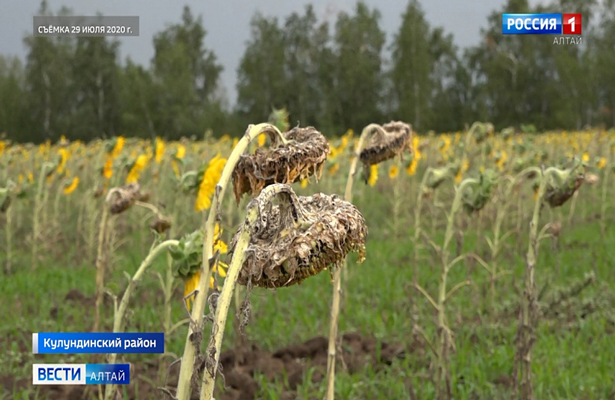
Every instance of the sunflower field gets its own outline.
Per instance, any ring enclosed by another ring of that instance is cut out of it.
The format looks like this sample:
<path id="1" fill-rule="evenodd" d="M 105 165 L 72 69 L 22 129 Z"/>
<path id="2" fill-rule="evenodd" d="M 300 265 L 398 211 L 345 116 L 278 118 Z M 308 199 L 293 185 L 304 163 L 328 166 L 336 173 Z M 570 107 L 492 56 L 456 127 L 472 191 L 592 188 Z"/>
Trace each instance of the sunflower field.
<path id="1" fill-rule="evenodd" d="M 249 126 L 245 134 L 215 138 L 209 131 L 199 140 L 144 140 L 121 136 L 84 143 L 63 138 L 56 143 L 26 144 L 0 142 L 0 399 L 190 399 L 288 399 L 615 399 L 615 229 L 613 225 L 615 131 L 598 129 L 533 133 L 511 128 L 498 131 L 489 123 L 478 122 L 460 132 L 416 134 L 408 123 L 371 124 L 362 132 L 320 133 L 317 127 L 291 128 L 283 121 Z M 32 355 L 31 332 L 165 332 L 165 354 Z M 122 361 L 131 364 L 130 386 L 32 386 L 32 363 L 98 363 Z"/>

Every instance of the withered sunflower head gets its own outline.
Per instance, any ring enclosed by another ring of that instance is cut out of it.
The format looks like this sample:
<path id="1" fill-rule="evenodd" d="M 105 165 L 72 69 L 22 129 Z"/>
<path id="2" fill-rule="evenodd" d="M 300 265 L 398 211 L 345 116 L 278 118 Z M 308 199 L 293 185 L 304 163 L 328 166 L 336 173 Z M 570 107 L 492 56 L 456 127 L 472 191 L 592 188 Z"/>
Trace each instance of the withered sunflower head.
<path id="1" fill-rule="evenodd" d="M 168 218 L 161 216 L 157 216 L 155 220 L 151 223 L 150 228 L 157 232 L 157 233 L 161 234 L 167 231 L 171 226 L 171 220 Z"/>
<path id="2" fill-rule="evenodd" d="M 242 155 L 233 172 L 233 186 L 237 203 L 245 193 L 255 197 L 265 187 L 275 183 L 291 184 L 299 180 L 305 179 L 313 175 L 319 179 L 325 162 L 330 150 L 329 144 L 324 135 L 313 127 L 300 128 L 296 127 L 282 134 L 287 143 L 279 143 L 276 135 L 271 135 L 273 144 L 269 149 L 257 148 L 254 154 Z"/>
<path id="3" fill-rule="evenodd" d="M 549 204 L 551 208 L 558 207 L 564 204 L 579 188 L 582 184 L 585 178 L 584 172 L 579 170 L 581 163 L 578 159 L 575 159 L 572 166 L 570 168 L 563 170 L 558 169 L 552 170 L 552 174 L 549 176 L 544 197 L 545 201 Z"/>
<path id="4" fill-rule="evenodd" d="M 255 198 L 249 207 L 258 207 L 259 216 L 252 226 L 246 226 L 250 234 L 250 241 L 245 252 L 246 256 L 237 282 L 243 285 L 252 285 L 269 288 L 289 286 L 299 283 L 308 277 L 315 275 L 332 265 L 339 266 L 350 251 L 359 252 L 359 263 L 364 259 L 367 228 L 363 216 L 355 206 L 334 195 L 317 194 L 305 197 L 298 197 L 288 185 L 283 185 L 276 204 L 262 196 Z M 240 227 L 231 242 L 231 252 L 234 250 L 243 227 Z"/>
<path id="5" fill-rule="evenodd" d="M 110 190 L 106 198 L 106 201 L 109 205 L 109 209 L 112 214 L 118 214 L 124 212 L 133 205 L 136 201 L 140 200 L 141 196 L 140 187 L 138 183 L 131 183 L 119 188 L 114 188 Z"/>
<path id="6" fill-rule="evenodd" d="M 552 209 L 553 208 L 558 207 L 564 204 L 567 200 L 571 198 L 572 196 L 581 185 L 584 180 L 584 176 L 578 176 L 568 180 L 565 185 L 557 186 L 548 184 L 545 194 L 545 199 Z"/>
<path id="7" fill-rule="evenodd" d="M 381 129 L 376 129 L 370 141 L 362 150 L 359 157 L 363 165 L 366 184 L 369 181 L 371 165 L 377 164 L 402 154 L 404 150 L 408 149 L 413 154 L 412 143 L 412 132 L 411 125 L 398 121 L 393 121 L 382 126 Z"/>

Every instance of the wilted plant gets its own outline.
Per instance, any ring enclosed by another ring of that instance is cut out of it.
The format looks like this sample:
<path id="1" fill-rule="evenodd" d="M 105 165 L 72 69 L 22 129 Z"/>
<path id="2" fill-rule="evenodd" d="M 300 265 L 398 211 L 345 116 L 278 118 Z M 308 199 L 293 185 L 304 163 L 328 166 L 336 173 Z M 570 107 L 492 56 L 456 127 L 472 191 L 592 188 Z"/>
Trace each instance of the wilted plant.
<path id="1" fill-rule="evenodd" d="M 4 188 L 0 188 L 0 214 L 5 214 L 6 219 L 5 222 L 6 250 L 6 258 L 5 271 L 7 275 L 11 272 L 12 248 L 12 210 L 10 207 L 16 186 L 14 182 L 9 179 L 6 186 Z"/>
<path id="2" fill-rule="evenodd" d="M 45 179 L 53 173 L 57 166 L 56 164 L 49 162 L 43 162 L 41 166 L 41 170 L 39 174 L 37 190 L 34 201 L 34 203 L 32 237 L 32 257 L 31 266 L 32 270 L 36 269 L 38 264 L 38 251 L 39 237 L 41 233 L 40 225 L 41 223 L 41 211 L 44 210 L 48 191 L 44 190 Z"/>
<path id="3" fill-rule="evenodd" d="M 382 126 L 375 124 L 370 124 L 363 129 L 355 149 L 355 155 L 350 167 L 344 198 L 347 203 L 352 203 L 352 189 L 359 159 L 362 160 L 366 184 L 370 179 L 371 167 L 376 166 L 381 162 L 392 158 L 397 155 L 401 156 L 406 149 L 412 152 L 412 129 L 410 125 L 399 121 L 393 121 Z M 337 334 L 341 292 L 341 267 L 333 272 L 333 289 L 328 350 L 327 373 L 327 389 L 326 400 L 332 400 L 334 396 L 335 367 L 337 348 Z M 367 140 L 369 135 L 374 135 L 368 144 Z"/>
<path id="4" fill-rule="evenodd" d="M 104 283 L 107 255 L 105 251 L 105 244 L 107 243 L 109 234 L 108 223 L 109 214 L 115 215 L 124 212 L 137 202 L 141 195 L 139 183 L 131 183 L 124 186 L 111 189 L 107 195 L 103 204 L 103 208 L 98 233 L 98 243 L 97 254 L 95 263 L 96 269 L 96 290 L 95 311 L 93 332 L 98 332 L 100 321 L 100 308 L 104 293 Z"/>
<path id="5" fill-rule="evenodd" d="M 517 395 L 518 383 L 518 372 L 520 366 L 521 374 L 520 399 L 533 399 L 533 394 L 531 379 L 531 353 L 535 340 L 535 332 L 539 314 L 534 276 L 539 244 L 542 239 L 549 236 L 548 231 L 551 224 L 545 225 L 539 232 L 538 227 L 540 220 L 540 212 L 545 201 L 552 207 L 560 206 L 568 200 L 583 182 L 583 175 L 577 172 L 582 163 L 579 159 L 574 159 L 571 167 L 565 170 L 553 167 L 542 170 L 534 167 L 534 172 L 539 176 L 539 185 L 530 226 L 528 249 L 526 259 L 526 264 L 521 312 L 517 337 L 517 350 L 513 374 L 513 380 L 514 386 L 513 397 Z"/>
<path id="6" fill-rule="evenodd" d="M 494 187 L 497 180 L 497 173 L 493 170 L 489 169 L 480 174 L 477 185 L 468 187 L 463 196 L 463 208 L 469 213 L 479 212 L 486 204 L 492 196 Z"/>
<path id="7" fill-rule="evenodd" d="M 258 198 L 260 219 L 254 223 L 251 239 L 237 282 L 242 285 L 275 288 L 289 286 L 300 283 L 305 279 L 327 269 L 328 266 L 341 267 L 340 263 L 350 251 L 358 251 L 360 260 L 364 258 L 364 244 L 367 231 L 364 219 L 355 206 L 334 195 L 317 194 L 307 197 L 297 197 L 289 188 L 277 187 L 272 190 L 282 199 L 277 206 Z M 232 250 L 236 245 L 240 234 L 236 234 L 231 243 Z"/>
<path id="8" fill-rule="evenodd" d="M 421 333 L 432 351 L 435 360 L 432 366 L 434 368 L 433 375 L 436 392 L 436 399 L 450 398 L 451 394 L 449 363 L 449 352 L 453 345 L 452 333 L 447 321 L 446 312 L 446 304 L 458 290 L 465 286 L 470 285 L 471 281 L 467 280 L 456 284 L 452 289 L 448 290 L 448 275 L 453 266 L 466 258 L 471 257 L 479 261 L 481 265 L 486 266 L 486 263 L 475 254 L 463 254 L 449 261 L 449 248 L 454 234 L 456 215 L 464 205 L 472 210 L 477 210 L 483 207 L 491 195 L 494 183 L 494 173 L 490 172 L 486 177 L 483 173 L 479 179 L 467 178 L 461 181 L 456 191 L 450 211 L 447 216 L 447 223 L 442 246 L 439 246 L 430 240 L 430 243 L 434 248 L 441 262 L 441 272 L 437 300 L 432 297 L 424 288 L 419 285 L 415 278 L 414 287 L 426 297 L 437 313 L 437 336 L 435 341 L 430 340 L 417 324 L 416 329 Z"/>
<path id="9" fill-rule="evenodd" d="M 266 188 L 248 206 L 246 219 L 235 235 L 231 245 L 233 256 L 223 288 L 217 302 L 215 319 L 205 362 L 206 372 L 209 376 L 202 387 L 201 399 L 212 399 L 226 320 L 235 284 L 238 280 L 248 286 L 279 287 L 292 285 L 329 267 L 340 267 L 349 251 L 359 251 L 359 262 L 364 256 L 367 228 L 363 217 L 355 206 L 334 196 L 319 194 L 308 197 L 297 197 L 289 185 L 275 184 Z M 273 204 L 275 198 L 278 204 Z"/>
<path id="10" fill-rule="evenodd" d="M 325 161 L 330 150 L 329 145 L 325 137 L 313 127 L 302 128 L 296 127 L 279 136 L 273 134 L 272 143 L 269 149 L 257 148 L 254 154 L 242 155 L 233 172 L 233 183 L 235 196 L 238 203 L 244 193 L 253 196 L 258 195 L 263 188 L 274 183 L 292 183 L 313 176 L 320 178 Z"/>
<path id="11" fill-rule="evenodd" d="M 313 128 L 295 128 L 284 135 L 275 127 L 269 124 L 249 125 L 243 137 L 238 142 L 225 164 L 215 188 L 207 219 L 204 224 L 203 256 L 202 269 L 191 314 L 192 323 L 189 328 L 181 364 L 176 396 L 178 400 L 187 400 L 190 396 L 193 374 L 199 371 L 198 349 L 202 335 L 204 313 L 210 279 L 212 270 L 217 268 L 217 261 L 213 257 L 215 223 L 219 220 L 219 208 L 231 175 L 242 181 L 247 176 L 250 183 L 247 187 L 242 186 L 240 193 L 260 191 L 264 185 L 272 184 L 279 179 L 279 183 L 291 183 L 304 174 L 308 175 L 319 171 L 318 163 L 323 164 L 329 151 L 328 143 L 319 141 L 321 134 Z M 274 145 L 271 151 L 274 156 L 273 160 L 285 163 L 286 172 L 281 170 L 281 166 L 269 166 L 257 164 L 272 161 L 265 156 L 241 157 L 253 140 L 263 133 L 268 133 Z M 274 180 L 256 173 L 260 171 L 270 171 L 276 170 Z M 309 161 L 289 156 L 299 157 L 307 156 Z M 243 168 L 239 164 L 242 159 L 249 160 L 244 162 Z M 252 182 L 257 186 L 251 187 Z M 237 168 L 240 173 L 235 173 Z"/>
<path id="12" fill-rule="evenodd" d="M 402 122 L 397 121 L 385 124 L 381 126 L 372 124 L 370 126 L 369 133 L 373 132 L 371 139 L 365 146 L 359 148 L 360 153 L 359 157 L 363 165 L 366 184 L 370 180 L 371 166 L 393 158 L 398 155 L 401 156 L 406 149 L 412 152 L 412 130 L 410 125 Z"/>
<path id="13" fill-rule="evenodd" d="M 128 280 L 128 284 L 123 294 L 118 306 L 117 300 L 114 296 L 114 315 L 113 332 L 123 332 L 125 323 L 124 319 L 131 295 L 136 286 L 146 271 L 157 257 L 179 243 L 177 240 L 168 240 L 159 242 L 157 235 L 148 254 L 132 277 L 126 271 L 125 274 Z M 115 398 L 116 394 L 116 385 L 108 384 L 105 389 L 105 400 L 110 400 Z M 114 353 L 109 355 L 108 360 L 108 364 L 114 364 L 118 355 Z"/>

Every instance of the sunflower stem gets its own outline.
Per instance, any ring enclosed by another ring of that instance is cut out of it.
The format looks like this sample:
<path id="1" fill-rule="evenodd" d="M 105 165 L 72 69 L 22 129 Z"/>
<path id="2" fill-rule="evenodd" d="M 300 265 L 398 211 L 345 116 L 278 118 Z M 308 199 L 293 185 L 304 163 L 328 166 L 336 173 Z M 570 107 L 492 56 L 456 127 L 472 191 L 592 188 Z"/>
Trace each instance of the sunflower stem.
<path id="1" fill-rule="evenodd" d="M 333 283 L 333 292 L 330 319 L 330 327 L 328 347 L 327 372 L 327 385 L 326 400 L 333 400 L 335 393 L 335 369 L 339 311 L 342 291 L 341 284 L 341 271 L 346 267 L 346 258 L 344 260 L 341 268 L 336 268 L 334 272 Z M 355 153 L 350 168 L 346 186 L 344 199 L 348 202 L 352 202 L 352 189 L 360 154 L 367 140 L 367 138 L 372 132 L 382 130 L 381 126 L 377 124 L 369 124 L 363 130 L 355 149 Z"/>
<path id="2" fill-rule="evenodd" d="M 144 273 L 156 258 L 171 246 L 177 246 L 180 242 L 176 240 L 167 240 L 152 248 L 152 249 L 143 261 L 137 271 L 129 281 L 114 318 L 113 332 L 116 333 L 123 332 L 124 328 L 124 318 L 132 292 Z M 111 400 L 114 396 L 116 385 L 110 384 L 105 387 L 105 400 Z M 114 364 L 117 358 L 117 353 L 109 354 L 109 364 Z"/>
<path id="3" fill-rule="evenodd" d="M 95 312 L 93 332 L 98 332 L 100 323 L 100 307 L 102 302 L 103 294 L 105 267 L 104 245 L 107 228 L 107 223 L 109 211 L 107 203 L 103 201 L 103 208 L 98 235 L 98 247 L 96 259 L 96 279 L 95 283 L 96 289 Z"/>
<path id="4" fill-rule="evenodd" d="M 194 364 L 200 343 L 195 344 L 191 339 L 196 332 L 202 332 L 205 309 L 211 274 L 211 269 L 208 262 L 213 256 L 213 248 L 215 224 L 219 217 L 219 210 L 226 188 L 231 180 L 232 174 L 240 157 L 248 148 L 250 143 L 261 133 L 268 133 L 284 140 L 280 131 L 271 124 L 262 123 L 257 125 L 250 125 L 242 138 L 237 144 L 231 153 L 225 165 L 218 183 L 217 183 L 208 217 L 204 222 L 203 258 L 200 278 L 190 319 L 195 322 L 189 326 L 182 359 L 176 396 L 177 400 L 189 400 L 191 392 L 191 382 L 194 369 Z"/>
<path id="5" fill-rule="evenodd" d="M 206 360 L 205 365 L 204 382 L 201 388 L 200 400 L 212 400 L 213 396 L 221 349 L 228 313 L 238 277 L 245 259 L 246 250 L 250 241 L 251 235 L 251 228 L 259 216 L 259 210 L 262 204 L 270 202 L 274 197 L 283 191 L 284 185 L 272 185 L 265 188 L 259 196 L 260 202 L 253 202 L 248 205 L 247 215 L 236 246 L 233 252 L 233 256 L 216 306 L 215 316 L 207 352 L 207 358 L 213 355 L 213 359 Z"/>
<path id="6" fill-rule="evenodd" d="M 539 170 L 540 182 L 538 193 L 535 202 L 530 226 L 524 283 L 520 321 L 517 334 L 515 364 L 513 368 L 513 393 L 511 397 L 515 398 L 517 393 L 518 367 L 521 366 L 521 376 L 520 399 L 533 400 L 533 391 L 531 381 L 531 352 L 535 342 L 535 331 L 538 319 L 538 308 L 535 281 L 534 277 L 539 243 L 538 227 L 540 219 L 540 214 L 550 174 L 561 172 L 558 168 L 550 167 L 543 172 Z"/>

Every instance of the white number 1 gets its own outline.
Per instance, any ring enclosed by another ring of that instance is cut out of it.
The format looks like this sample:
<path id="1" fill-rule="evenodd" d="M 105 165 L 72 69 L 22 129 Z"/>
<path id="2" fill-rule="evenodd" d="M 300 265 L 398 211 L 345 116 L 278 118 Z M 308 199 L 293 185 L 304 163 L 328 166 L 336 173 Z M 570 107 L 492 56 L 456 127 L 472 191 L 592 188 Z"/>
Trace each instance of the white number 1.
<path id="1" fill-rule="evenodd" d="M 575 17 L 572 17 L 566 22 L 571 25 L 571 32 L 575 32 Z"/>

